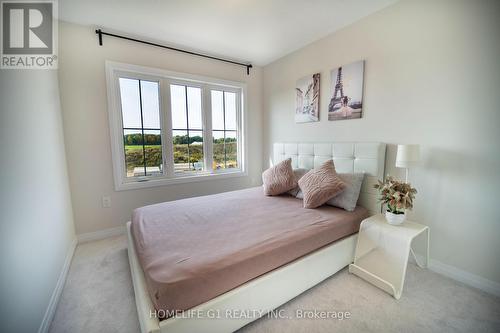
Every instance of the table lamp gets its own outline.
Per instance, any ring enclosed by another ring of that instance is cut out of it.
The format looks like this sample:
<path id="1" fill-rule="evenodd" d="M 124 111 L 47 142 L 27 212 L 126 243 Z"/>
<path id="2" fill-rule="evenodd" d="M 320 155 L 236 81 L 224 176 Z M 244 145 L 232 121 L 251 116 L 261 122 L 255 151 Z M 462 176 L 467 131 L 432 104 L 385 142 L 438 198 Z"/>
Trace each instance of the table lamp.
<path id="1" fill-rule="evenodd" d="M 395 166 L 399 168 L 406 168 L 406 173 L 405 182 L 408 182 L 408 176 L 409 168 L 416 165 L 420 159 L 420 146 L 417 144 L 408 144 L 404 145 L 398 145 L 397 149 L 397 153 Z"/>

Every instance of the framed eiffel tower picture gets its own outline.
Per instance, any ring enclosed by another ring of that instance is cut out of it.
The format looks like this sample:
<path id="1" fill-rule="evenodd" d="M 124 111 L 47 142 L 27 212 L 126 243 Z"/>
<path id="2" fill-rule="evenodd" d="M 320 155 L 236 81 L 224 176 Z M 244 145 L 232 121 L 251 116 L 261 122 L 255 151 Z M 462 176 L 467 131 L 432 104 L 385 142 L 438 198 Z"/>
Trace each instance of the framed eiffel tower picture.
<path id="1" fill-rule="evenodd" d="M 316 73 L 302 78 L 297 81 L 296 88 L 296 102 L 295 121 L 296 123 L 315 122 L 319 121 L 319 105 L 320 73 Z"/>
<path id="2" fill-rule="evenodd" d="M 364 60 L 361 60 L 331 70 L 331 94 L 328 110 L 328 119 L 331 121 L 351 119 L 358 119 L 362 117 L 362 108 L 364 69 Z"/>

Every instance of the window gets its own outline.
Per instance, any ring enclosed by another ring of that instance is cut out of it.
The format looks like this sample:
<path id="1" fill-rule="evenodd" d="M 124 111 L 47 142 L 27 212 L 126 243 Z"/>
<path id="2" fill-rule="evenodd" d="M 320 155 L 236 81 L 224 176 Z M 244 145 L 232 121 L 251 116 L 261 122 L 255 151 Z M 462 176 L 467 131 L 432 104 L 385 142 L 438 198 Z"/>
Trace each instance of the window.
<path id="1" fill-rule="evenodd" d="M 196 181 L 209 177 L 218 178 L 246 175 L 244 154 L 243 103 L 245 84 L 207 78 L 130 65 L 107 62 L 106 67 L 107 78 L 115 187 L 119 190 L 155 186 L 173 183 Z"/>
<path id="2" fill-rule="evenodd" d="M 124 151 L 127 178 L 159 175 L 163 175 L 163 162 L 162 157 L 161 134 L 158 82 L 126 78 L 119 78 L 123 129 Z"/>
<path id="3" fill-rule="evenodd" d="M 232 92 L 213 90 L 211 91 L 212 113 L 213 161 L 213 169 L 219 170 L 223 169 L 238 168 L 238 154 L 237 136 L 238 138 L 237 121 L 236 94 Z"/>
<path id="4" fill-rule="evenodd" d="M 201 99 L 201 88 L 182 85 L 171 84 L 170 87 L 172 122 L 173 149 L 174 155 L 174 171 L 177 173 L 182 173 L 205 170 L 204 165 L 203 138 L 203 133 Z"/>

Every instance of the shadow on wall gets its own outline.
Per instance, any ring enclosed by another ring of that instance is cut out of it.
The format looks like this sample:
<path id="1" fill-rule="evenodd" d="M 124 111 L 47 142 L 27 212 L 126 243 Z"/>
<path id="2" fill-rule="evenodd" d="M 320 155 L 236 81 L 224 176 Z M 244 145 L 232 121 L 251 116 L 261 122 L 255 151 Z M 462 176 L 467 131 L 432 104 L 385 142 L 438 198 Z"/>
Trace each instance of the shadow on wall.
<path id="1" fill-rule="evenodd" d="M 433 177 L 446 174 L 447 177 L 463 176 L 463 174 L 469 169 L 465 167 L 468 163 L 463 161 L 474 161 L 475 156 L 469 156 L 461 152 L 441 149 L 441 148 L 432 147 L 421 145 L 421 159 L 419 163 L 409 169 L 409 182 L 413 183 L 416 179 L 420 179 L 424 174 L 429 175 L 430 173 Z M 389 175 L 401 180 L 405 180 L 405 168 L 398 168 L 395 166 L 397 151 L 397 144 L 387 143 L 385 175 L 387 177 Z"/>
<path id="2" fill-rule="evenodd" d="M 437 147 L 423 147 L 421 153 L 421 160 L 420 165 L 411 169 L 410 176 L 411 183 L 417 188 L 418 192 L 415 202 L 415 207 L 413 212 L 409 216 L 417 221 L 425 224 L 431 226 L 431 245 L 434 234 L 442 243 L 453 242 L 454 233 L 449 231 L 455 228 L 455 221 L 461 217 L 456 214 L 461 214 L 459 210 L 455 209 L 455 205 L 461 205 L 465 203 L 467 194 L 463 190 L 464 177 L 468 177 L 469 169 L 468 163 L 474 163 L 474 157 L 457 151 L 448 150 Z M 417 240 L 415 246 L 416 252 L 423 253 L 423 241 Z M 431 248 L 431 258 L 432 256 L 432 246 Z"/>
<path id="3" fill-rule="evenodd" d="M 456 184 L 460 184 L 463 180 L 464 175 L 468 174 L 467 161 L 474 161 L 474 157 L 465 155 L 461 152 L 453 151 L 435 147 L 431 147 L 422 154 L 423 159 L 421 165 L 417 171 L 418 180 L 425 186 L 425 201 L 421 200 L 423 205 L 428 205 L 427 211 L 433 212 L 433 215 L 445 213 L 448 207 L 443 206 L 441 198 L 457 195 L 463 195 L 456 193 L 452 193 L 452 189 L 447 186 L 449 182 L 456 180 Z"/>

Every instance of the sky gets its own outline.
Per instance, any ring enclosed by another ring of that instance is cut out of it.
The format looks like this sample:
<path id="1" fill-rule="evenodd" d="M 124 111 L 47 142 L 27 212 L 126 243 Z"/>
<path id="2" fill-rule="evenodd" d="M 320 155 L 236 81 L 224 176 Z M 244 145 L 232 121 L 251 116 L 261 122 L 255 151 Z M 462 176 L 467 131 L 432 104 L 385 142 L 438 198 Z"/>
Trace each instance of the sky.
<path id="1" fill-rule="evenodd" d="M 173 135 L 185 135 L 188 123 L 191 131 L 189 136 L 202 135 L 202 114 L 201 110 L 202 92 L 200 88 L 175 85 L 170 85 L 172 120 Z M 211 95 L 212 117 L 212 130 L 224 130 L 224 119 L 225 121 L 225 130 L 236 130 L 236 94 L 234 93 L 212 90 Z M 135 79 L 120 78 L 120 88 L 122 103 L 123 127 L 141 128 L 141 122 L 139 88 L 139 81 Z M 145 129 L 160 129 L 158 82 L 147 81 L 141 80 L 141 93 L 143 108 L 143 120 Z M 214 138 L 223 137 L 223 132 L 215 132 L 213 134 Z M 152 134 L 156 134 L 156 131 L 147 131 Z M 223 105 L 225 101 L 225 120 Z M 187 113 L 186 110 L 186 92 L 187 94 Z M 175 131 L 175 129 L 181 129 L 185 131 Z M 131 131 L 125 134 L 134 133 Z"/>

